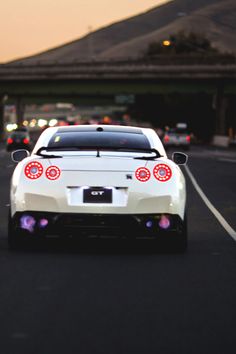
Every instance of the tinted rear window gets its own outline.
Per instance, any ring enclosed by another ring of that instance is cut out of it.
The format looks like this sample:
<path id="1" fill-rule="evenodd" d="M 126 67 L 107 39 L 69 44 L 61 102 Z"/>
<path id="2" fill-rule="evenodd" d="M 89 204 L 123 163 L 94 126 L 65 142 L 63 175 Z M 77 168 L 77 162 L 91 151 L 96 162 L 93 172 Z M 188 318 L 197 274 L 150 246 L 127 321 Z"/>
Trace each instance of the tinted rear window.
<path id="1" fill-rule="evenodd" d="M 11 136 L 13 138 L 19 138 L 17 139 L 22 138 L 23 138 L 27 136 L 27 134 L 25 133 L 18 132 L 16 133 L 12 133 Z"/>
<path id="2" fill-rule="evenodd" d="M 59 132 L 54 135 L 49 142 L 48 147 L 58 147 L 56 148 L 65 147 L 70 148 L 77 147 L 117 147 L 150 149 L 150 144 L 147 138 L 144 134 L 140 133 L 127 133 L 121 132 L 91 131 L 89 132 Z"/>
<path id="3" fill-rule="evenodd" d="M 184 135 L 188 134 L 187 130 L 185 129 L 180 129 L 176 128 L 178 129 L 173 130 L 175 129 L 169 131 L 168 134 L 171 135 L 182 134 L 186 134 Z"/>
<path id="4" fill-rule="evenodd" d="M 178 129 L 177 127 L 176 132 L 178 134 L 188 134 L 188 131 L 185 129 L 178 128 L 180 129 Z"/>

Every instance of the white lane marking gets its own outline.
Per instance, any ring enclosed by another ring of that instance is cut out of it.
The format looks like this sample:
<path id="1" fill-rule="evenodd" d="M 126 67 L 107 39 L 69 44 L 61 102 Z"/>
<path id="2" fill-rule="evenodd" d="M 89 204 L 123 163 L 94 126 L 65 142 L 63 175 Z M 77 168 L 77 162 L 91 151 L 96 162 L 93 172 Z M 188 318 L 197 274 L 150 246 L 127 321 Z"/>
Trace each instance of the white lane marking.
<path id="1" fill-rule="evenodd" d="M 189 166 L 184 166 L 187 173 L 193 185 L 200 196 L 206 205 L 216 218 L 229 235 L 236 241 L 236 232 L 228 223 L 215 207 L 213 205 L 206 196 L 198 184 L 196 180 L 190 171 L 188 167 Z"/>
<path id="2" fill-rule="evenodd" d="M 223 158 L 219 158 L 218 161 L 228 162 L 235 163 L 236 163 L 236 160 L 235 159 Z"/>

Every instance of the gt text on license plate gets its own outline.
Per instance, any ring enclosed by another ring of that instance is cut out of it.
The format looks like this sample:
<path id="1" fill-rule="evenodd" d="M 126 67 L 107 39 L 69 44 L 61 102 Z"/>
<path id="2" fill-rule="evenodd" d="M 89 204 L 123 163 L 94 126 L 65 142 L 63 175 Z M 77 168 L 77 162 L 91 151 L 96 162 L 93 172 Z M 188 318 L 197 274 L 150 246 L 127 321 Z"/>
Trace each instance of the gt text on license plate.
<path id="1" fill-rule="evenodd" d="M 95 187 L 93 188 L 84 189 L 83 194 L 83 202 L 86 203 L 112 203 L 112 189 Z"/>

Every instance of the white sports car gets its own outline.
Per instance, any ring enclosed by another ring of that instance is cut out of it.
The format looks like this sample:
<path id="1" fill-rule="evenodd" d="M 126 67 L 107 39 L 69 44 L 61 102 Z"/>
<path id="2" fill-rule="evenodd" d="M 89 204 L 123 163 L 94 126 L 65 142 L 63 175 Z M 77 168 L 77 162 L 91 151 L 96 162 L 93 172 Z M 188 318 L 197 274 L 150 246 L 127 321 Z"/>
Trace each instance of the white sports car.
<path id="1" fill-rule="evenodd" d="M 104 237 L 134 239 L 138 238 L 145 239 L 153 245 L 150 240 L 155 240 L 154 244 L 159 246 L 158 240 L 173 244 L 180 250 L 185 251 L 187 244 L 186 196 L 185 178 L 178 165 L 185 164 L 187 160 L 187 155 L 180 153 L 173 153 L 173 161 L 167 158 L 166 153 L 158 136 L 153 129 L 124 126 L 100 125 L 84 125 L 48 128 L 40 136 L 30 156 L 26 150 L 18 150 L 12 153 L 13 160 L 18 163 L 14 171 L 11 183 L 8 242 L 11 248 L 17 248 L 23 240 L 57 236 L 72 238 Z"/>

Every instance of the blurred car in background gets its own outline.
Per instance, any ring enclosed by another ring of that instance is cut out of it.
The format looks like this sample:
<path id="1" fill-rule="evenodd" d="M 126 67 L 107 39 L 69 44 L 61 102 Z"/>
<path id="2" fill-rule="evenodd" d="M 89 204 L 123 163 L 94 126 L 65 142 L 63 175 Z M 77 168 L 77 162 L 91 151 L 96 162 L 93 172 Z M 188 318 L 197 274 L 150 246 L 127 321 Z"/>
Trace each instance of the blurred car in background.
<path id="1" fill-rule="evenodd" d="M 187 129 L 187 124 L 185 123 L 178 123 L 177 125 L 176 123 L 176 128 L 166 130 L 163 137 L 163 143 L 166 149 L 170 147 L 179 147 L 184 149 L 185 150 L 189 150 L 191 142 L 191 137 Z"/>
<path id="2" fill-rule="evenodd" d="M 6 144 L 6 149 L 7 151 L 11 151 L 24 148 L 22 149 L 30 150 L 31 148 L 31 141 L 29 133 L 27 129 L 25 128 L 19 128 L 15 130 L 8 136 Z"/>

